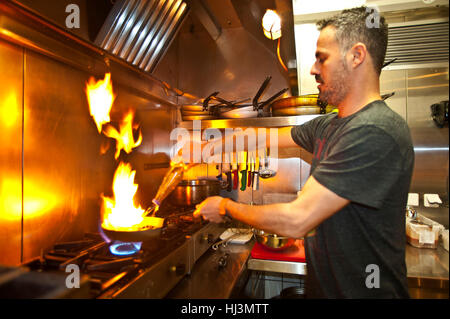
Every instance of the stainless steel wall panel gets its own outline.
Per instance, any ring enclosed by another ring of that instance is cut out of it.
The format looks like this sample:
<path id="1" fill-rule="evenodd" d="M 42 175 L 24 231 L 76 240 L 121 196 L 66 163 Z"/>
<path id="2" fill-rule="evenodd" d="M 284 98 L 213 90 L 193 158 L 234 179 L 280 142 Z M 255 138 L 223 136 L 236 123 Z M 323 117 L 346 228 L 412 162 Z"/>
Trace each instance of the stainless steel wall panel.
<path id="1" fill-rule="evenodd" d="M 17 265 L 21 263 L 22 213 L 22 121 L 23 63 L 23 49 L 9 44 L 0 40 L 0 83 L 0 131 L 2 135 L 2 145 L 0 155 L 0 264 L 7 265 Z"/>
<path id="2" fill-rule="evenodd" d="M 222 98 L 231 99 L 253 98 L 266 77 L 270 75 L 272 79 L 267 89 L 261 98 L 261 102 L 285 87 L 289 87 L 287 77 L 278 62 L 276 56 L 276 51 L 272 52 L 255 39 L 243 27 L 224 29 L 221 35 L 217 41 L 213 41 L 207 32 L 180 33 L 180 53 L 179 88 L 184 91 L 189 92 L 201 97 L 205 97 L 218 90 Z"/>
<path id="3" fill-rule="evenodd" d="M 449 147 L 449 134 L 448 125 L 443 128 L 438 128 L 432 120 L 430 106 L 435 103 L 449 99 L 448 84 L 448 68 L 442 68 L 438 69 L 428 69 L 408 70 L 407 75 L 408 113 L 407 117 L 410 128 L 415 149 L 416 160 L 415 165 L 412 184 L 412 191 L 422 193 L 438 193 L 448 198 L 447 189 L 448 185 L 449 165 L 448 149 Z"/>
<path id="4" fill-rule="evenodd" d="M 39 255 L 42 249 L 46 249 L 56 242 L 79 238 L 87 231 L 95 231 L 98 217 L 99 194 L 111 187 L 113 172 L 113 163 L 100 156 L 99 151 L 102 138 L 98 133 L 90 115 L 84 90 L 88 75 L 35 53 L 26 51 L 26 58 L 24 91 L 25 111 L 24 146 L 24 230 L 24 249 L 23 253 L 25 261 Z"/>
<path id="5" fill-rule="evenodd" d="M 170 131 L 174 125 L 176 97 L 174 91 L 152 76 L 131 66 L 117 58 L 66 32 L 8 1 L 0 0 L 0 76 L 3 84 L 0 88 L 0 128 L 8 139 L 0 154 L 0 239 L 10 244 L 1 248 L 0 263 L 19 264 L 37 256 L 58 241 L 67 241 L 81 238 L 85 232 L 97 232 L 101 202 L 100 194 L 110 195 L 114 173 L 118 163 L 113 157 L 116 143 L 99 133 L 90 115 L 85 93 L 85 85 L 90 76 L 103 77 L 105 72 L 111 72 L 114 90 L 117 98 L 112 110 L 112 117 L 116 125 L 124 111 L 130 108 L 136 109 L 136 121 L 141 124 L 144 142 L 132 155 L 123 154 L 120 159 L 131 162 L 137 171 L 136 181 L 142 182 L 143 199 L 153 195 L 167 169 Z M 103 156 L 100 149 L 109 144 L 110 149 Z M 155 166 L 163 168 L 150 169 Z"/>
<path id="6" fill-rule="evenodd" d="M 382 71 L 380 78 L 380 91 L 381 95 L 390 93 L 395 91 L 395 95 L 386 100 L 389 107 L 400 115 L 407 121 L 407 102 L 406 87 L 407 83 L 406 78 L 407 70 L 394 70 L 392 71 Z"/>

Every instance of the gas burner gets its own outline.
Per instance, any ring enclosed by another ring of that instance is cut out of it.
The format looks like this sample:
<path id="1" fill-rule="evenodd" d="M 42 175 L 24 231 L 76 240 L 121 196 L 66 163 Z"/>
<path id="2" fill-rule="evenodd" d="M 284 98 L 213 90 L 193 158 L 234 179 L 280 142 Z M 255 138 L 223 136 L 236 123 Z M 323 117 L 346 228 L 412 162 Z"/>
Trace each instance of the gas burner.
<path id="1" fill-rule="evenodd" d="M 109 246 L 109 249 L 112 254 L 118 256 L 128 256 L 133 255 L 140 251 L 142 244 L 142 242 L 115 242 Z"/>

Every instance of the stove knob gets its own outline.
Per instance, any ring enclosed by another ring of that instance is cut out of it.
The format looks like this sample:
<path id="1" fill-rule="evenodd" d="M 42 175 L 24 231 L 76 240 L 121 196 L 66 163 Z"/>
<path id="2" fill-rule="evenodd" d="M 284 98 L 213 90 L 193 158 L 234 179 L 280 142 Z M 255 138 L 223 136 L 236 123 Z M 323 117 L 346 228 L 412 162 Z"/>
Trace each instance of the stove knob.
<path id="1" fill-rule="evenodd" d="M 170 267 L 170 272 L 176 274 L 178 276 L 184 275 L 186 268 L 185 264 L 178 264 L 178 265 Z"/>

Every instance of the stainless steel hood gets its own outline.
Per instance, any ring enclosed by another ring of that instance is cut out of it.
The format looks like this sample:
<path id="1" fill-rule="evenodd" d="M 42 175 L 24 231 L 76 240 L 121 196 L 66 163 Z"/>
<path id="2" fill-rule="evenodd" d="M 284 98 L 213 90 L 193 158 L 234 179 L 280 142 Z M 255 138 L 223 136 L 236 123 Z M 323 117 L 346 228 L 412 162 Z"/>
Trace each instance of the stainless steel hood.
<path id="1" fill-rule="evenodd" d="M 145 71 L 152 72 L 162 57 L 177 33 L 189 10 L 185 2 L 181 0 L 119 0 L 114 5 L 100 31 L 95 41 L 98 46 L 119 57 Z"/>

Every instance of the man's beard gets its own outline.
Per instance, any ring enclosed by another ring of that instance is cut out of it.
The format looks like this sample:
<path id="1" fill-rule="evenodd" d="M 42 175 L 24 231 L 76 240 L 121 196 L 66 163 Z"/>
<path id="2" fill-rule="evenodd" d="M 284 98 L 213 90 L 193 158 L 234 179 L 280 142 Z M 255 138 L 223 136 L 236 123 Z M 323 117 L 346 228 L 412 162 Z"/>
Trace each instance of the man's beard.
<path id="1" fill-rule="evenodd" d="M 319 98 L 322 102 L 326 102 L 329 105 L 338 106 L 344 99 L 348 93 L 350 86 L 350 80 L 349 72 L 343 60 L 339 66 L 328 78 L 325 89 L 322 84 L 319 94 Z M 320 76 L 316 76 L 316 80 L 323 84 L 323 80 Z"/>

